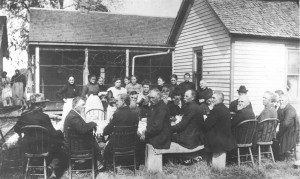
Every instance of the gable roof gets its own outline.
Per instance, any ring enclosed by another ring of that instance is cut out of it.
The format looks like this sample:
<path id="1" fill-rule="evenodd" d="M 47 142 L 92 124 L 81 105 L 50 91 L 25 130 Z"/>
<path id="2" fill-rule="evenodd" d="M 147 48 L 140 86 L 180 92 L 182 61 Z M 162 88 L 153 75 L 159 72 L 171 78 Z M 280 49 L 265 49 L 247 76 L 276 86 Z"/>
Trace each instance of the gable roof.
<path id="1" fill-rule="evenodd" d="M 300 39 L 299 24 L 299 6 L 296 1 L 280 0 L 207 0 L 220 19 L 224 24 L 230 33 L 235 34 L 240 34 L 260 36 L 278 37 L 289 38 L 293 38 Z"/>
<path id="2" fill-rule="evenodd" d="M 300 39 L 299 22 L 299 6 L 296 0 L 203 0 L 207 2 L 211 9 L 230 34 L 234 34 L 250 36 L 256 36 L 277 38 Z M 183 9 L 188 5 L 193 5 L 194 0 L 183 0 L 181 7 L 178 13 L 170 35 L 168 41 L 169 44 L 175 44 L 181 30 L 178 30 L 179 24 L 181 24 L 181 29 L 185 22 L 183 17 L 190 13 L 190 10 L 186 11 Z"/>
<path id="3" fill-rule="evenodd" d="M 116 44 L 158 46 L 168 46 L 167 40 L 174 22 L 174 18 L 156 17 L 133 15 L 126 15 L 109 13 L 97 12 L 82 13 L 78 11 L 55 10 L 31 8 L 30 13 L 30 22 L 29 43 L 35 42 L 44 43 L 60 43 L 64 44 L 68 43 L 85 44 Z"/>
<path id="4" fill-rule="evenodd" d="M 3 56 L 8 57 L 8 38 L 7 34 L 6 17 L 4 16 L 0 16 L 0 50 Z"/>

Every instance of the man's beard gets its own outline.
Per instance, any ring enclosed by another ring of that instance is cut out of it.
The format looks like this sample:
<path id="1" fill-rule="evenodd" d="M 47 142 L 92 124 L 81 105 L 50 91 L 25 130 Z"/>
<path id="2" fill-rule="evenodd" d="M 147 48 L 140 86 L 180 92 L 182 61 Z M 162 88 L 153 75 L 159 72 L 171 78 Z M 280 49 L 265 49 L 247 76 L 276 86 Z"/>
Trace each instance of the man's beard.
<path id="1" fill-rule="evenodd" d="M 237 108 L 237 110 L 241 110 L 246 107 L 242 105 L 238 105 Z"/>

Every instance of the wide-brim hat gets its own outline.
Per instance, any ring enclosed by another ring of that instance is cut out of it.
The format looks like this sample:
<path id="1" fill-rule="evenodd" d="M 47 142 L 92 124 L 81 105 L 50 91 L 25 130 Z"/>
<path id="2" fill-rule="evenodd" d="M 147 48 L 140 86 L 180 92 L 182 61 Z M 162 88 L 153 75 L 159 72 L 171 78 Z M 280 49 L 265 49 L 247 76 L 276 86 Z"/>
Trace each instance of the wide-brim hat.
<path id="1" fill-rule="evenodd" d="M 39 103 L 43 103 L 51 101 L 49 99 L 45 99 L 44 94 L 42 93 L 33 93 L 33 95 L 32 93 L 30 97 L 29 100 L 30 98 L 29 102 L 33 104 Z"/>
<path id="2" fill-rule="evenodd" d="M 248 91 L 245 86 L 242 85 L 242 87 L 241 85 L 237 91 L 240 93 L 247 93 Z"/>

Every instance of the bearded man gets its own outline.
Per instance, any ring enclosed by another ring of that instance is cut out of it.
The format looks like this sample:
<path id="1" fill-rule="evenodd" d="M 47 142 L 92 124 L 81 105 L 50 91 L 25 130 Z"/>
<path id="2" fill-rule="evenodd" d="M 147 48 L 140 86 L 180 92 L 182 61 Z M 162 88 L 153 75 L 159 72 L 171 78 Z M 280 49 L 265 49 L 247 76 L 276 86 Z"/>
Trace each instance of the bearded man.
<path id="1" fill-rule="evenodd" d="M 238 102 L 237 111 L 235 116 L 232 118 L 231 125 L 233 130 L 239 123 L 244 121 L 247 120 L 251 119 L 255 119 L 255 115 L 252 108 L 250 104 L 249 98 L 247 96 L 244 95 L 240 96 L 239 95 Z"/>
<path id="2" fill-rule="evenodd" d="M 288 156 L 288 151 L 295 147 L 296 143 L 297 125 L 297 116 L 295 108 L 291 105 L 290 106 L 288 96 L 284 95 L 281 95 L 279 99 L 280 104 L 279 108 L 277 112 L 278 114 L 278 118 L 280 121 L 279 130 L 276 137 L 278 139 L 279 143 L 279 160 L 285 160 Z"/>

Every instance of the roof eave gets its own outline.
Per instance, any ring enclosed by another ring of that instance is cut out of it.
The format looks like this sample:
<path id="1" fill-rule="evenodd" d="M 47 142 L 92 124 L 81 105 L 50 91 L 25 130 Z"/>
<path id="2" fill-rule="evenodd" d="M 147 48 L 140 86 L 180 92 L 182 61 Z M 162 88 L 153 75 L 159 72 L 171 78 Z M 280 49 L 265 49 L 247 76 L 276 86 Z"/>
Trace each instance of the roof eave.
<path id="1" fill-rule="evenodd" d="M 33 41 L 29 41 L 29 45 L 45 45 L 62 46 L 82 46 L 99 47 L 115 47 L 132 48 L 161 48 L 174 49 L 174 47 L 173 47 L 168 44 L 121 44 L 103 43 L 87 43 L 69 42 L 53 42 Z"/>
<path id="2" fill-rule="evenodd" d="M 293 41 L 298 40 L 299 42 L 300 38 L 300 37 L 290 37 L 278 36 L 262 35 L 250 34 L 242 33 L 234 32 L 230 32 L 230 34 L 234 37 L 246 37 L 259 38 L 272 39 L 285 40 L 289 40 Z"/>

